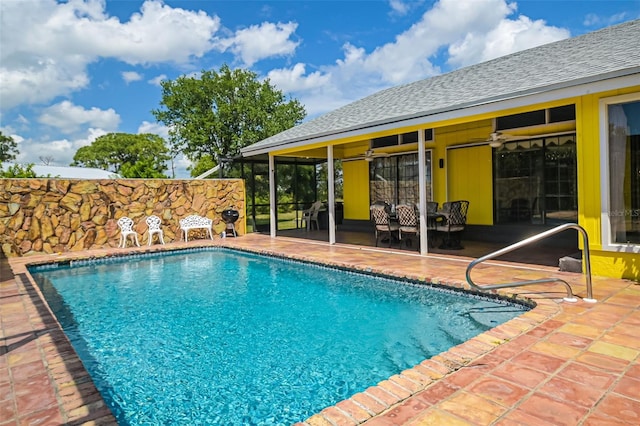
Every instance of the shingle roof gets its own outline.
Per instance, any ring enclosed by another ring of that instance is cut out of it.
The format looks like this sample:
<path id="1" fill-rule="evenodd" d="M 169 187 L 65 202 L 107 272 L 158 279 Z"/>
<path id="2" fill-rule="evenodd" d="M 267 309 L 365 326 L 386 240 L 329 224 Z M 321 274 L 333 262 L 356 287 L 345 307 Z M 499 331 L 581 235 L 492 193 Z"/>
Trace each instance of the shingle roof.
<path id="1" fill-rule="evenodd" d="M 576 37 L 555 42 L 512 54 L 434 77 L 383 90 L 244 148 L 242 152 L 246 155 L 256 154 L 291 143 L 299 143 L 346 132 L 448 111 L 456 110 L 526 95 L 633 74 L 640 74 L 640 20 L 635 20 Z"/>

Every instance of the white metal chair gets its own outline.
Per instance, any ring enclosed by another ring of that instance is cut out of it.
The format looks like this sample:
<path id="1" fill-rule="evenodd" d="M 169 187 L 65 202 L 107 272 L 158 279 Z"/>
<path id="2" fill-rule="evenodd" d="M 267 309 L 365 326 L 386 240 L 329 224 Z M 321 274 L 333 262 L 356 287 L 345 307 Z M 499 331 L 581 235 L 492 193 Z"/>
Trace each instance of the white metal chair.
<path id="1" fill-rule="evenodd" d="M 146 222 L 148 227 L 148 245 L 150 246 L 152 243 L 154 234 L 157 234 L 159 242 L 164 245 L 165 243 L 163 239 L 163 232 L 161 228 L 161 219 L 155 215 L 151 215 L 146 218 Z"/>
<path id="2" fill-rule="evenodd" d="M 138 247 L 140 246 L 138 239 L 137 234 L 133 229 L 134 221 L 130 218 L 125 216 L 118 219 L 117 223 L 121 231 L 119 245 L 119 247 L 124 248 L 126 247 L 126 242 L 128 237 L 131 236 L 133 240 Z"/>

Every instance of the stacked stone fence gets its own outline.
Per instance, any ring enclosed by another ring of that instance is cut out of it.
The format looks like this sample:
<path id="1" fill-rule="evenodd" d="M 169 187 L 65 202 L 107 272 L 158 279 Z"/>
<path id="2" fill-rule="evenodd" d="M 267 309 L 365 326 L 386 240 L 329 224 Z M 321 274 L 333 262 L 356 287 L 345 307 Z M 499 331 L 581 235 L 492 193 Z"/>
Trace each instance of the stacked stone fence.
<path id="1" fill-rule="evenodd" d="M 118 246 L 120 235 L 117 220 L 125 215 L 133 219 L 141 244 L 147 244 L 148 234 L 145 220 L 148 215 L 156 215 L 161 218 L 165 243 L 181 239 L 179 220 L 191 214 L 196 214 L 213 219 L 213 231 L 219 234 L 227 227 L 221 216 L 222 211 L 230 208 L 239 211 L 240 217 L 235 225 L 239 235 L 244 234 L 246 229 L 244 180 L 238 179 L 173 180 L 169 179 L 120 179 L 86 180 L 38 178 L 34 179 L 0 179 L 0 244 L 5 257 L 11 257 L 45 253 L 49 254 Z"/>

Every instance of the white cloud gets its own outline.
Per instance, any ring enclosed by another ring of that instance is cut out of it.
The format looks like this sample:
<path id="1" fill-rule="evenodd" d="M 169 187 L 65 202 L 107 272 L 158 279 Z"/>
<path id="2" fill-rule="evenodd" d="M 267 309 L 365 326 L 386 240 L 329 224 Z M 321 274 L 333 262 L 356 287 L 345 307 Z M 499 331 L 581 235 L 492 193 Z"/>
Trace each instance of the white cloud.
<path id="1" fill-rule="evenodd" d="M 444 51 L 446 63 L 454 69 L 568 37 L 569 31 L 547 25 L 543 20 L 534 20 L 522 15 L 511 18 L 517 11 L 517 5 L 503 0 L 440 0 L 407 30 L 397 35 L 394 41 L 380 46 L 369 52 L 361 47 L 348 43 L 343 46 L 344 56 L 333 65 L 318 67 L 319 71 L 305 74 L 305 63 L 298 63 L 291 69 L 271 71 L 267 76 L 280 87 L 286 88 L 305 105 L 310 116 L 314 116 L 363 97 L 383 88 L 427 78 L 443 72 L 433 63 Z"/>
<path id="2" fill-rule="evenodd" d="M 148 79 L 148 83 L 156 86 L 160 86 L 160 83 L 168 78 L 166 74 L 161 74 L 149 80 Z"/>
<path id="3" fill-rule="evenodd" d="M 94 107 L 90 109 L 75 105 L 68 101 L 63 102 L 53 105 L 45 109 L 38 119 L 40 123 L 57 128 L 62 132 L 66 134 L 70 134 L 76 132 L 82 128 L 87 126 L 98 127 L 111 131 L 116 130 L 120 122 L 120 116 L 112 109 L 104 110 Z"/>
<path id="4" fill-rule="evenodd" d="M 469 65 L 485 61 L 509 54 L 569 37 L 570 35 L 568 30 L 547 26 L 545 22 L 541 20 L 533 21 L 525 16 L 521 16 L 516 20 L 503 20 L 492 30 L 483 34 L 468 34 L 463 41 L 451 45 L 449 49 L 449 63 L 457 67 Z"/>
<path id="5" fill-rule="evenodd" d="M 148 0 L 143 3 L 139 13 L 134 13 L 126 23 L 105 14 L 105 2 L 98 0 L 71 0 L 61 4 L 53 0 L 0 1 L 1 48 L 0 53 L 0 93 L 3 109 L 22 104 L 32 104 L 46 102 L 58 96 L 63 96 L 86 87 L 89 83 L 86 66 L 101 58 L 111 58 L 131 64 L 144 64 L 164 62 L 183 64 L 202 56 L 213 48 L 214 35 L 220 28 L 220 18 L 203 13 L 170 7 L 157 0 Z"/>
<path id="6" fill-rule="evenodd" d="M 20 153 L 17 157 L 16 162 L 24 164 L 30 163 L 37 164 L 42 164 L 40 158 L 50 158 L 53 160 L 48 165 L 65 166 L 71 164 L 74 155 L 79 148 L 90 145 L 96 138 L 105 134 L 110 133 L 103 129 L 97 128 L 89 128 L 86 132 L 85 136 L 79 138 L 73 139 L 39 140 L 21 138 L 21 142 L 19 147 Z"/>
<path id="7" fill-rule="evenodd" d="M 246 66 L 250 66 L 263 59 L 278 56 L 286 56 L 294 53 L 300 41 L 293 41 L 290 39 L 297 29 L 298 23 L 276 23 L 264 22 L 259 25 L 253 25 L 247 28 L 236 31 L 233 37 L 219 41 L 219 47 L 224 50 L 228 49 L 238 56 Z"/>
<path id="8" fill-rule="evenodd" d="M 628 16 L 627 12 L 622 12 L 609 16 L 602 16 L 595 14 L 591 13 L 586 15 L 583 21 L 583 25 L 587 27 L 591 27 L 608 26 L 624 21 Z"/>
<path id="9" fill-rule="evenodd" d="M 389 0 L 389 4 L 392 10 L 395 14 L 402 15 L 406 15 L 409 9 L 409 7 L 404 1 L 400 0 Z"/>
<path id="10" fill-rule="evenodd" d="M 169 135 L 168 129 L 166 126 L 156 122 L 155 123 L 146 121 L 143 121 L 141 125 L 138 128 L 138 134 L 154 134 L 159 136 L 167 140 Z"/>
<path id="11" fill-rule="evenodd" d="M 291 68 L 275 69 L 270 71 L 267 76 L 271 83 L 278 89 L 286 93 L 294 91 L 305 90 L 310 90 L 321 87 L 330 81 L 331 76 L 328 74 L 323 74 L 318 71 L 305 75 L 306 71 L 306 64 L 298 63 Z"/>
<path id="12" fill-rule="evenodd" d="M 143 80 L 143 75 L 137 72 L 131 71 L 126 71 L 121 73 L 123 79 L 127 84 L 131 82 Z"/>

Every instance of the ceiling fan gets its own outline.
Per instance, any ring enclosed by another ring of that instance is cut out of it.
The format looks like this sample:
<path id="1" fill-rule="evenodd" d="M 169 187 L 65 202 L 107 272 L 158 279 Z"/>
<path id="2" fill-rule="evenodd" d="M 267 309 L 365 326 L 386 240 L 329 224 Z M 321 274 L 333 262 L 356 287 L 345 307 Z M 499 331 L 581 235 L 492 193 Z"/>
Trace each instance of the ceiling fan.
<path id="1" fill-rule="evenodd" d="M 490 133 L 489 137 L 485 141 L 493 148 L 500 148 L 505 142 L 517 140 L 528 139 L 531 137 L 527 136 L 516 136 L 504 133 L 497 131 Z"/>
<path id="2" fill-rule="evenodd" d="M 492 132 L 489 136 L 487 140 L 487 141 L 492 148 L 497 148 L 501 147 L 504 142 L 508 139 L 508 136 L 503 134 L 500 132 Z"/>
<path id="3" fill-rule="evenodd" d="M 369 149 L 362 155 L 356 156 L 354 157 L 344 158 L 343 161 L 350 161 L 363 160 L 363 159 L 368 162 L 370 162 L 375 158 L 383 157 L 387 157 L 391 154 L 382 152 L 376 153 L 373 149 Z"/>

